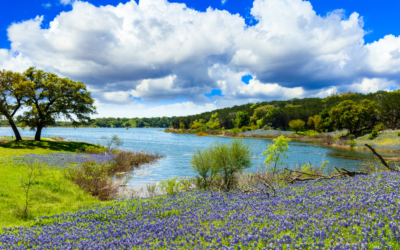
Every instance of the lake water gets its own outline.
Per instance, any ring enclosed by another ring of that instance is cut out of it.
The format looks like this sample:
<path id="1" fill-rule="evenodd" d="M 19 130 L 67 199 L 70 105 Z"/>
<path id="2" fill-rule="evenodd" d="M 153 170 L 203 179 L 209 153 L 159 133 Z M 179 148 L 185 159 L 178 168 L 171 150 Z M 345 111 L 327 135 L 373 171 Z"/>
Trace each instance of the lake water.
<path id="1" fill-rule="evenodd" d="M 124 143 L 121 148 L 132 150 L 143 150 L 151 152 L 157 152 L 165 157 L 152 164 L 146 165 L 134 171 L 133 178 L 129 181 L 128 186 L 136 188 L 143 187 L 150 182 L 157 182 L 177 176 L 193 176 L 194 174 L 190 167 L 190 161 L 193 151 L 197 148 L 203 149 L 209 147 L 214 141 L 228 142 L 232 139 L 221 137 L 200 137 L 195 135 L 166 133 L 162 129 L 154 128 L 132 128 L 128 130 L 121 128 L 47 128 L 43 130 L 42 136 L 45 137 L 55 136 L 69 138 L 75 140 L 93 143 L 100 143 L 105 142 L 100 137 L 117 135 L 122 139 Z M 328 168 L 337 167 L 344 167 L 348 169 L 357 169 L 359 165 L 368 161 L 375 160 L 374 156 L 368 151 L 361 151 L 332 148 L 313 143 L 299 142 L 290 142 L 290 148 L 288 154 L 289 158 L 284 160 L 289 167 L 293 167 L 295 164 L 311 162 L 313 164 L 320 164 L 325 161 L 329 161 Z M 248 171 L 254 171 L 262 167 L 265 156 L 261 155 L 272 141 L 265 139 L 245 139 L 246 142 L 251 144 L 253 156 L 253 167 Z M 11 128 L 3 127 L 0 130 L 0 136 L 5 135 L 13 135 Z M 21 132 L 22 136 L 34 136 L 34 131 L 26 130 Z M 381 153 L 385 156 L 398 156 L 391 153 Z"/>

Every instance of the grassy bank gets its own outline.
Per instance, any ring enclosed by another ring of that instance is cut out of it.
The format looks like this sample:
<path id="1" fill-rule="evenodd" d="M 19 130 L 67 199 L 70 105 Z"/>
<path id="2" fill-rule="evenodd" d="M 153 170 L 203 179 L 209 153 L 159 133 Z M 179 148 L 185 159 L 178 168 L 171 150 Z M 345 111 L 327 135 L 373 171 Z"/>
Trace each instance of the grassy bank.
<path id="1" fill-rule="evenodd" d="M 70 142 L 44 141 L 37 142 L 37 141 L 24 140 L 19 142 L 11 141 L 0 144 L 0 230 L 4 227 L 30 225 L 35 217 L 44 216 L 66 212 L 71 212 L 83 209 L 96 204 L 107 204 L 86 193 L 71 181 L 65 178 L 62 172 L 57 169 L 49 167 L 41 167 L 40 174 L 34 181 L 29 192 L 29 199 L 28 216 L 25 216 L 24 211 L 26 200 L 26 194 L 23 187 L 27 181 L 27 174 L 29 170 L 22 164 L 15 161 L 12 157 L 28 154 L 34 154 L 57 153 L 61 152 L 72 153 L 78 152 L 94 146 L 87 143 Z M 20 178 L 23 177 L 22 183 Z"/>

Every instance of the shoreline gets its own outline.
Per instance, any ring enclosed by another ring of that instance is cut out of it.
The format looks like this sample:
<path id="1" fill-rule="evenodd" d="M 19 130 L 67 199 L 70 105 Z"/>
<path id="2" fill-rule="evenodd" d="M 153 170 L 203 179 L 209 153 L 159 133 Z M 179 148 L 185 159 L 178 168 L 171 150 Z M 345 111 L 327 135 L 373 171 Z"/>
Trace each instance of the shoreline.
<path id="1" fill-rule="evenodd" d="M 332 143 L 332 144 L 323 143 L 322 138 L 314 138 L 309 136 L 301 135 L 293 133 L 287 134 L 275 134 L 263 135 L 259 136 L 255 135 L 247 136 L 243 134 L 243 132 L 236 135 L 232 135 L 224 133 L 225 134 L 208 134 L 204 132 L 207 135 L 201 135 L 204 136 L 222 137 L 231 138 L 236 138 L 238 137 L 252 139 L 263 139 L 272 140 L 282 135 L 283 135 L 289 138 L 293 141 L 300 142 L 314 143 L 322 146 L 335 148 L 339 148 L 348 150 L 371 151 L 365 147 L 359 147 L 359 146 L 351 148 L 349 145 L 340 145 Z M 375 148 L 373 148 L 377 151 L 381 152 L 396 153 L 400 153 L 400 150 Z M 191 134 L 196 135 L 196 133 L 184 132 L 181 133 L 168 130 L 163 132 L 178 134 Z M 396 159 L 400 161 L 400 156 Z M 293 134 L 295 136 L 289 136 Z M 337 141 L 339 139 L 333 139 Z"/>

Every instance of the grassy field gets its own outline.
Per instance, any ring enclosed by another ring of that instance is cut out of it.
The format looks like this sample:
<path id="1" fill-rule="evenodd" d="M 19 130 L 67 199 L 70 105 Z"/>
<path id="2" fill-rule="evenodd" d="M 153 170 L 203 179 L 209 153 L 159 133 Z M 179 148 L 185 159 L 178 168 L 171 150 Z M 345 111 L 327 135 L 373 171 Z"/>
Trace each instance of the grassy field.
<path id="1" fill-rule="evenodd" d="M 107 202 L 101 202 L 82 190 L 69 180 L 66 179 L 60 170 L 50 167 L 40 166 L 40 175 L 33 181 L 29 195 L 28 217 L 24 213 L 26 198 L 23 185 L 26 185 L 28 170 L 24 164 L 16 162 L 14 158 L 25 154 L 41 154 L 59 152 L 67 152 L 72 153 L 77 152 L 93 145 L 85 143 L 73 142 L 61 142 L 45 140 L 39 142 L 30 140 L 24 140 L 19 142 L 11 141 L 4 143 L 0 143 L 0 232 L 3 227 L 21 226 L 30 225 L 36 217 L 76 211 L 97 204 L 107 204 Z"/>
<path id="2" fill-rule="evenodd" d="M 357 138 L 356 141 L 359 147 L 365 147 L 364 144 L 368 144 L 373 147 L 377 149 L 385 150 L 389 150 L 400 151 L 400 136 L 398 136 L 398 132 L 396 131 L 397 132 L 392 132 L 380 133 L 376 138 L 372 139 L 368 139 L 369 134 L 367 134 L 363 136 Z"/>

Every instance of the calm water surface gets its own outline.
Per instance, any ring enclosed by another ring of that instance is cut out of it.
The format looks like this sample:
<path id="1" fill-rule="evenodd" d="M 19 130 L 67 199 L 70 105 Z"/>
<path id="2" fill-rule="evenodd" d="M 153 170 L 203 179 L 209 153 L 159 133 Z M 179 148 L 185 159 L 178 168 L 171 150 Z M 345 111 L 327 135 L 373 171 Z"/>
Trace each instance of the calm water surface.
<path id="1" fill-rule="evenodd" d="M 56 136 L 69 138 L 75 140 L 84 141 L 92 143 L 105 143 L 100 137 L 107 136 L 117 135 L 125 141 L 121 148 L 132 150 L 143 150 L 151 152 L 157 152 L 165 157 L 153 164 L 146 165 L 134 171 L 133 178 L 129 181 L 128 186 L 137 188 L 144 186 L 150 182 L 156 182 L 177 176 L 193 176 L 194 174 L 190 167 L 190 161 L 193 151 L 197 148 L 203 149 L 209 147 L 214 141 L 229 142 L 231 138 L 213 137 L 200 137 L 195 135 L 166 133 L 157 128 L 132 128 L 128 130 L 121 128 L 47 128 L 43 130 L 42 136 L 47 137 Z M 328 168 L 333 166 L 351 169 L 356 169 L 359 165 L 368 161 L 374 160 L 374 156 L 367 151 L 346 150 L 342 149 L 330 148 L 316 144 L 301 142 L 290 142 L 290 149 L 288 153 L 289 158 L 284 160 L 291 168 L 296 164 L 310 162 L 314 164 L 320 164 L 325 161 L 329 161 Z M 246 142 L 251 144 L 251 148 L 253 153 L 253 167 L 248 171 L 255 171 L 261 167 L 265 157 L 261 155 L 272 141 L 264 139 L 245 139 Z M 13 135 L 11 128 L 0 128 L 0 136 L 5 135 Z M 33 136 L 35 131 L 21 131 L 22 136 Z M 390 153 L 382 153 L 386 156 L 397 156 Z"/>

